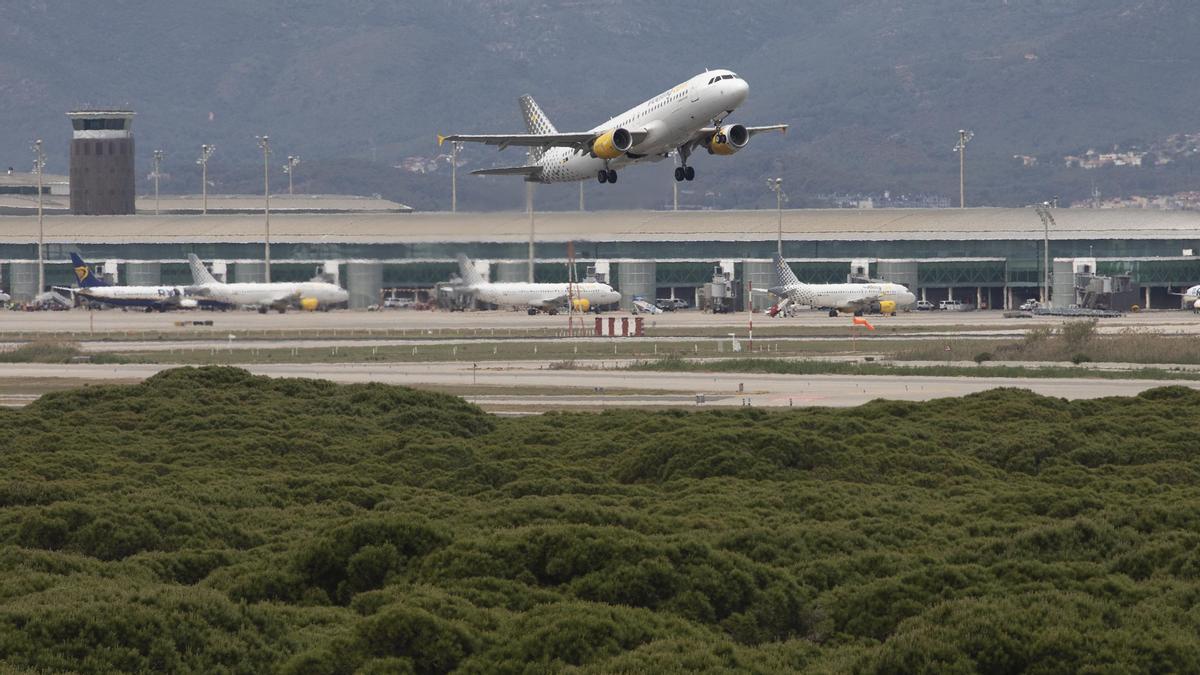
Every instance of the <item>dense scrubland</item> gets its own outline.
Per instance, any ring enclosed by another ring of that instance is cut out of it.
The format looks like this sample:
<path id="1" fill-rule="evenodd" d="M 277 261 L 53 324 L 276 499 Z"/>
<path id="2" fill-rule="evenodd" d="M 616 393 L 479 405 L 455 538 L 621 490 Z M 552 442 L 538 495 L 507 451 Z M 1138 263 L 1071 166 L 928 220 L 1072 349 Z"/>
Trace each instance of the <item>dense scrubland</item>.
<path id="1" fill-rule="evenodd" d="M 615 411 L 497 419 L 454 397 L 396 387 L 258 378 L 231 367 L 169 370 L 138 385 L 100 386 L 49 394 L 22 410 L 0 410 L 0 571 L 0 667 L 6 670 L 293 673 L 472 672 L 673 672 L 726 669 L 759 672 L 1197 672 L 1200 664 L 1194 640 L 1200 627 L 1200 470 L 1192 421 L 1200 412 L 1200 393 L 1172 386 L 1135 397 L 1070 402 L 1007 389 L 926 403 L 878 402 L 847 410 Z"/>

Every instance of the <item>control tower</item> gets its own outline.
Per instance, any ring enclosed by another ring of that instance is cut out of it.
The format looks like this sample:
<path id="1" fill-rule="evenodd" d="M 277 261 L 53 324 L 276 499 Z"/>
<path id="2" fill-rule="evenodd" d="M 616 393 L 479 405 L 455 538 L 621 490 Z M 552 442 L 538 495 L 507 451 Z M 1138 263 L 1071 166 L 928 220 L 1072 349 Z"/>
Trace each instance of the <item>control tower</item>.
<path id="1" fill-rule="evenodd" d="M 126 110 L 79 110 L 66 113 L 74 127 L 70 151 L 70 208 L 73 215 L 126 215 L 135 213 L 135 201 L 134 140 L 131 129 L 134 112 Z"/>

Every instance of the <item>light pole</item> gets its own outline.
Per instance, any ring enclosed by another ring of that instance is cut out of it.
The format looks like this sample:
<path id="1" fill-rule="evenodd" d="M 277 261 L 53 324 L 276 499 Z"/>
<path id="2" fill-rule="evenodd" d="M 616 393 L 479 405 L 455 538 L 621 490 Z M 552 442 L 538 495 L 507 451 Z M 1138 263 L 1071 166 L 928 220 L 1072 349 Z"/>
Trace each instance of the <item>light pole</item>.
<path id="1" fill-rule="evenodd" d="M 160 211 L 159 190 L 160 174 L 161 162 L 165 155 L 164 150 L 158 149 L 153 152 L 154 170 L 153 174 L 155 189 L 155 214 L 159 215 Z"/>
<path id="2" fill-rule="evenodd" d="M 462 143 L 457 141 L 453 141 L 451 147 L 452 190 L 451 195 L 451 209 L 452 213 L 457 211 L 457 172 L 458 154 L 462 147 Z"/>
<path id="3" fill-rule="evenodd" d="M 528 282 L 533 284 L 535 277 L 535 227 L 534 204 L 534 184 L 531 182 L 526 182 L 526 202 L 529 219 L 529 224 L 530 228 L 528 246 Z"/>
<path id="4" fill-rule="evenodd" d="M 293 181 L 294 169 L 300 162 L 300 157 L 289 155 L 286 163 L 283 167 L 284 173 L 288 175 L 289 184 L 288 185 L 288 194 L 293 195 Z"/>
<path id="5" fill-rule="evenodd" d="M 776 193 L 777 199 L 777 254 L 782 258 L 782 203 L 787 200 L 787 196 L 782 187 L 782 178 L 778 177 L 773 179 L 767 179 L 767 185 L 769 189 Z"/>
<path id="6" fill-rule="evenodd" d="M 958 132 L 958 142 L 953 150 L 959 154 L 960 162 L 960 208 L 965 208 L 965 150 L 967 145 L 973 137 L 973 132 L 961 129 Z"/>
<path id="7" fill-rule="evenodd" d="M 197 164 L 201 165 L 202 169 L 202 214 L 207 214 L 207 164 L 215 149 L 214 145 L 203 144 L 201 147 L 201 155 L 197 160 Z"/>
<path id="8" fill-rule="evenodd" d="M 38 219 L 38 249 L 37 256 L 38 278 L 38 288 L 35 295 L 43 292 L 45 286 L 44 269 L 44 233 L 43 210 L 43 176 L 45 161 L 45 156 L 42 139 L 36 139 L 33 145 L 33 150 L 35 155 L 34 170 L 37 175 Z"/>
<path id="9" fill-rule="evenodd" d="M 1051 202 L 1043 202 L 1034 207 L 1041 220 L 1044 228 L 1043 251 L 1043 279 L 1041 300 L 1042 306 L 1048 305 L 1049 298 L 1050 276 L 1048 242 L 1048 231 L 1051 224 L 1054 223 L 1050 210 Z"/>
<path id="10" fill-rule="evenodd" d="M 270 283 L 271 279 L 270 268 L 270 223 L 269 219 L 270 211 L 269 176 L 269 160 L 271 152 L 269 142 L 269 136 L 256 137 L 259 145 L 263 152 L 264 166 L 264 204 L 265 226 L 264 253 L 264 281 Z"/>

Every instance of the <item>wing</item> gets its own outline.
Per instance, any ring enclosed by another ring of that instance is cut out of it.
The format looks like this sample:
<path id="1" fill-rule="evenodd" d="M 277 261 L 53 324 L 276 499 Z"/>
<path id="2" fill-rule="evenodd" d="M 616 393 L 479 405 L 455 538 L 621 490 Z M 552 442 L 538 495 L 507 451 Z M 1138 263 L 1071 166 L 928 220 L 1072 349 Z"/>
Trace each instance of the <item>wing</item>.
<path id="1" fill-rule="evenodd" d="M 556 307 L 567 302 L 569 298 L 567 294 L 560 294 L 558 295 L 545 297 L 538 300 L 531 301 L 529 306 L 540 307 L 549 307 L 554 306 Z"/>
<path id="2" fill-rule="evenodd" d="M 473 175 L 523 175 L 530 178 L 538 178 L 542 172 L 542 167 L 534 165 L 528 165 L 524 166 L 519 166 L 474 170 L 470 172 Z"/>
<path id="3" fill-rule="evenodd" d="M 524 134 L 457 134 L 437 137 L 439 146 L 446 141 L 457 142 L 472 142 L 498 146 L 500 150 L 510 146 L 546 148 L 557 147 L 568 147 L 580 151 L 589 150 L 592 142 L 605 132 L 587 132 Z M 630 131 L 633 146 L 639 144 L 648 133 L 644 130 Z"/>
<path id="4" fill-rule="evenodd" d="M 775 124 L 777 125 L 754 126 L 745 127 L 752 138 L 759 133 L 774 131 L 779 131 L 782 133 L 786 134 L 789 125 L 785 124 Z"/>
<path id="5" fill-rule="evenodd" d="M 688 147 L 689 151 L 704 144 L 709 138 L 720 129 L 716 126 L 707 126 L 699 129 L 693 135 L 686 143 Z M 789 125 L 785 124 L 775 124 L 777 125 L 754 126 L 746 126 L 750 138 L 760 133 L 772 131 L 779 131 L 786 134 Z"/>
<path id="6" fill-rule="evenodd" d="M 785 124 L 776 124 L 778 125 L 754 126 L 747 126 L 746 129 L 751 137 L 760 133 L 771 131 L 779 131 L 785 134 L 789 125 Z M 718 131 L 719 127 L 713 126 L 707 126 L 698 130 L 695 135 L 697 137 L 705 137 L 710 136 Z"/>

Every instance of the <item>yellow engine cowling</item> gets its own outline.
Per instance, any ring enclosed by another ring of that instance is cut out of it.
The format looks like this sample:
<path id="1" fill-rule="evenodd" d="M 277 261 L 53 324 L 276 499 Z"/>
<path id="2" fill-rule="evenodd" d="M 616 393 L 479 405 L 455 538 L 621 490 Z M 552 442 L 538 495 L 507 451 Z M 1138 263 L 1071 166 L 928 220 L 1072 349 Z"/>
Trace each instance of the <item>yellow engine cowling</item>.
<path id="1" fill-rule="evenodd" d="M 709 137 L 706 144 L 710 154 L 727 155 L 732 155 L 746 145 L 749 139 L 749 132 L 743 125 L 739 124 L 721 126 L 717 131 Z"/>
<path id="2" fill-rule="evenodd" d="M 300 298 L 299 305 L 300 309 L 307 311 L 314 311 L 318 309 L 319 302 L 317 298 L 309 297 Z"/>
<path id="3" fill-rule="evenodd" d="M 881 314 L 888 315 L 892 315 L 896 313 L 897 304 L 895 301 L 885 300 L 881 300 L 879 303 Z"/>
<path id="4" fill-rule="evenodd" d="M 593 141 L 591 151 L 594 156 L 604 159 L 614 159 L 621 156 L 632 147 L 632 136 L 625 128 L 616 128 L 601 135 Z"/>

